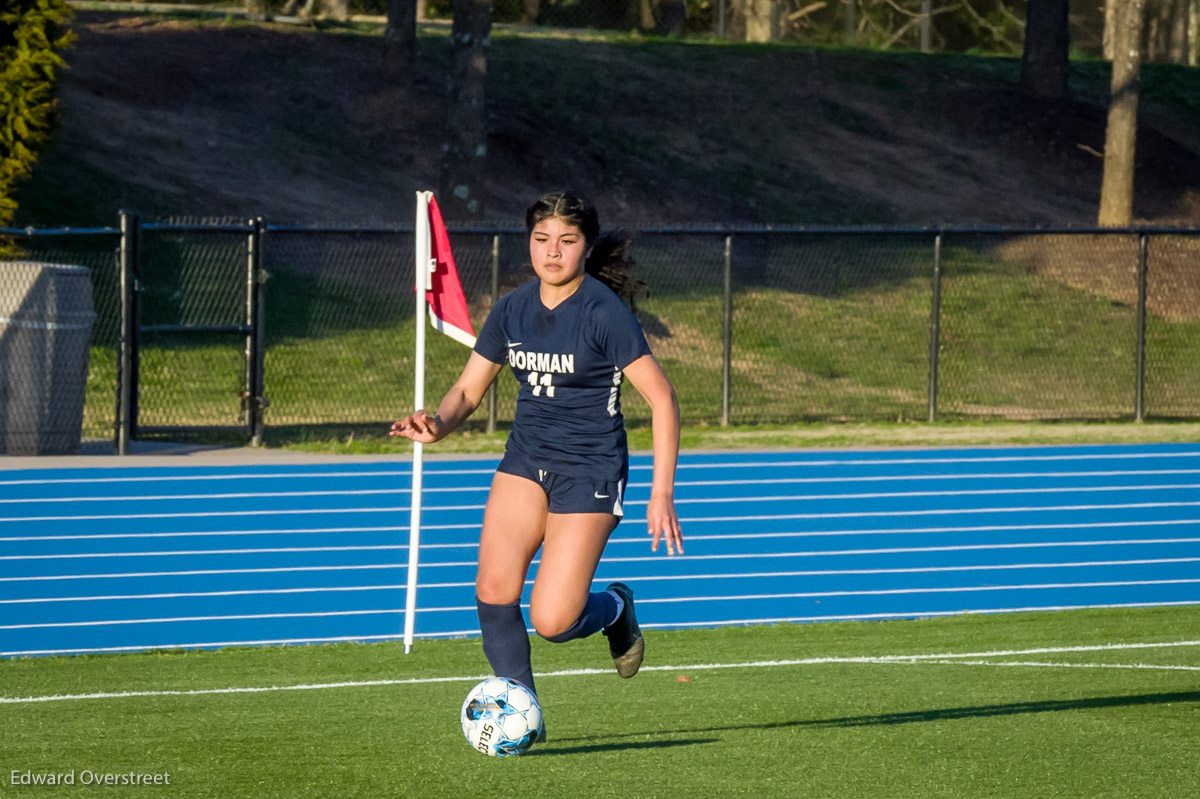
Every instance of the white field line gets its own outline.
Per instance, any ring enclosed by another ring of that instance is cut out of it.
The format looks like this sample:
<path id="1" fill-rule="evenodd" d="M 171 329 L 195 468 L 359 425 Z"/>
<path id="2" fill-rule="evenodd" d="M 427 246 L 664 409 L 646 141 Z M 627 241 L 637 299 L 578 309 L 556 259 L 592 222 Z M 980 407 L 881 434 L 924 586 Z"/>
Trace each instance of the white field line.
<path id="1" fill-rule="evenodd" d="M 1158 470 L 1119 470 L 1101 471 L 882 475 L 847 477 L 802 477 L 676 481 L 676 487 L 706 487 L 711 486 L 816 484 L 960 480 L 1018 480 L 1111 477 L 1189 475 L 1200 474 L 1200 469 L 1162 469 Z M 411 494 L 411 488 L 363 489 L 216 493 L 200 492 L 180 494 L 71 496 L 35 498 L 26 497 L 0 498 L 0 504 L 28 504 L 47 503 L 159 501 L 195 499 L 226 499 L 387 494 Z M 361 474 L 339 473 L 313 473 L 309 474 L 252 476 L 289 480 L 313 478 L 362 478 Z M 424 488 L 424 493 L 445 493 L 487 491 L 491 485 L 486 482 L 475 485 Z M 97 481 L 79 480 L 28 481 L 0 481 L 0 486 L 7 485 L 63 483 L 88 483 Z M 136 480 L 147 482 L 194 479 L 173 477 L 155 478 L 143 477 Z M 630 482 L 627 489 L 651 488 L 651 482 Z M 1084 490 L 1069 488 L 1043 488 L 1042 491 L 1069 490 Z M 365 475 L 372 477 L 399 473 L 384 472 Z M 1138 486 L 1125 488 L 1115 487 L 1109 490 L 1135 490 Z M 1143 486 L 1148 489 L 1156 486 Z"/>
<path id="2" fill-rule="evenodd" d="M 710 663 L 652 666 L 642 666 L 644 672 L 687 672 L 738 669 L 755 669 L 847 664 L 887 665 L 911 665 L 915 664 L 1025 667 L 1093 668 L 1125 668 L 1200 671 L 1200 667 L 1150 664 L 1064 663 L 993 661 L 984 658 L 1011 657 L 1033 654 L 1058 654 L 1127 651 L 1198 646 L 1200 641 L 1117 644 L 1045 648 L 988 652 L 807 658 L 790 660 L 769 660 L 734 663 Z M 212 688 L 208 689 L 105 692 L 14 697 L 0 697 L 0 704 L 27 704 L 60 701 L 103 700 L 155 697 L 176 697 L 264 693 L 429 684 L 452 682 L 474 682 L 486 679 L 488 675 L 471 675 L 303 684 L 280 686 Z M 536 673 L 537 678 L 610 675 L 612 669 L 573 669 Z"/>
<path id="3" fill-rule="evenodd" d="M 675 505 L 781 502 L 846 501 L 876 499 L 897 499 L 1054 494 L 1096 494 L 1200 489 L 1200 484 L 1192 483 L 1104 486 L 1009 488 L 926 491 L 806 494 L 790 494 L 755 496 L 676 498 Z M 343 497 L 410 494 L 411 489 L 348 489 L 343 490 L 223 493 L 209 494 L 145 495 L 0 499 L 0 504 L 42 504 L 88 502 L 120 502 L 200 500 L 267 499 L 313 497 Z M 431 505 L 426 509 L 441 511 L 482 510 L 484 505 L 437 506 Z M 457 493 L 487 491 L 487 486 L 466 489 L 430 489 Z M 30 520 L 62 518 L 110 518 L 97 516 L 72 517 L 15 517 Z M 649 500 L 635 499 L 625 501 L 626 506 L 647 505 Z M 0 518 L 0 521 L 12 521 L 14 518 Z M 346 511 L 359 510 L 353 507 L 345 507 Z M 759 481 L 748 481 L 755 486 Z"/>
<path id="4" fill-rule="evenodd" d="M 1002 463 L 1025 462 L 1053 463 L 1076 461 L 1085 462 L 1127 460 L 1183 459 L 1200 457 L 1200 451 L 1112 453 L 1086 453 L 1051 455 L 1030 455 L 917 458 L 867 458 L 724 462 L 689 462 L 684 458 L 677 470 L 704 469 L 787 468 L 793 467 L 874 466 L 977 463 Z M 219 481 L 224 480 L 330 478 L 340 477 L 359 478 L 378 476 L 411 477 L 411 467 L 380 470 L 305 472 L 239 472 L 224 474 L 171 475 L 165 476 L 117 475 L 80 478 L 33 478 L 0 480 L 0 485 L 34 485 L 184 481 Z M 426 477 L 447 475 L 492 474 L 499 456 L 478 461 L 490 464 L 485 468 L 438 468 L 437 460 L 426 464 Z M 630 471 L 652 471 L 652 464 L 638 458 L 631 461 Z"/>
<path id="5" fill-rule="evenodd" d="M 959 665 L 1009 667 L 1073 668 L 1086 669 L 1154 670 L 1167 671 L 1191 671 L 1200 672 L 1200 666 L 1170 665 L 1156 665 L 1140 663 L 1129 664 L 1082 663 L 1060 662 L 1003 661 L 989 661 L 934 660 L 930 661 L 909 661 L 914 664 Z M 885 661 L 889 663 L 895 663 L 899 661 Z"/>
<path id="6" fill-rule="evenodd" d="M 616 581 L 654 580 L 691 581 L 878 575 L 887 575 L 1053 569 L 1156 565 L 1200 562 L 1199 557 L 1056 563 L 990 564 L 959 566 L 868 569 L 813 570 L 730 573 L 656 575 L 651 578 L 630 576 L 596 577 L 593 584 L 603 585 Z M 0 600 L 0 605 L 21 605 L 72 602 L 85 602 L 244 596 L 264 596 L 284 594 L 311 594 L 404 589 L 405 585 L 395 584 L 373 585 L 322 586 L 214 591 L 25 598 Z M 474 581 L 420 583 L 418 589 L 466 588 L 474 585 Z M 313 567 L 309 570 L 335 571 L 340 567 Z M 406 568 L 401 564 L 394 564 L 394 569 Z M 533 585 L 533 579 L 527 579 L 524 584 Z"/>

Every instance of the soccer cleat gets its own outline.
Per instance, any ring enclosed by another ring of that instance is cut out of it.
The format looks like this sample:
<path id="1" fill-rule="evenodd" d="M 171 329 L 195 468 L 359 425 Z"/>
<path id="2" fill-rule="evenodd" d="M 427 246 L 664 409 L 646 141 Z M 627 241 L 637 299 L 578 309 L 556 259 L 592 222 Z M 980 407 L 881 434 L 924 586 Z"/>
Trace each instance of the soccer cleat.
<path id="1" fill-rule="evenodd" d="M 631 678 L 637 673 L 644 658 L 644 640 L 635 616 L 632 591 L 625 583 L 616 582 L 609 585 L 607 589 L 619 595 L 624 603 L 621 613 L 615 621 L 603 630 L 603 634 L 608 638 L 610 651 L 616 670 L 621 678 Z"/>
<path id="2" fill-rule="evenodd" d="M 548 737 L 547 735 L 545 721 L 543 717 L 542 723 L 534 742 L 539 744 L 546 742 Z"/>

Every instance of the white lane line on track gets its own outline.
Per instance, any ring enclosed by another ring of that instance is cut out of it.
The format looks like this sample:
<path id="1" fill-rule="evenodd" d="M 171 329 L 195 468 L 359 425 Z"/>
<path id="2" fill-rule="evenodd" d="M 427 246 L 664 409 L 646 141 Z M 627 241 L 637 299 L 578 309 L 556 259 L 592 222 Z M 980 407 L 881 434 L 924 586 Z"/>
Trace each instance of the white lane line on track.
<path id="1" fill-rule="evenodd" d="M 1147 650 L 1198 646 L 1200 641 L 1179 641 L 1043 648 L 986 652 L 805 658 L 792 660 L 767 660 L 743 662 L 642 666 L 644 672 L 676 672 L 850 664 L 883 665 L 908 665 L 919 664 L 1018 667 L 1114 668 L 1200 671 L 1200 667 L 1171 665 L 1131 664 L 1098 664 L 995 661 L 985 658 L 1010 657 L 1033 654 L 1060 654 Z M 453 682 L 474 682 L 485 679 L 490 675 L 477 674 L 439 677 L 318 683 L 277 686 L 212 688 L 208 689 L 105 692 L 14 697 L 0 697 L 0 704 L 28 704 L 49 702 L 244 694 L 430 684 Z M 610 675 L 611 669 L 601 669 L 577 669 L 535 673 L 538 678 Z"/>
<path id="2" fill-rule="evenodd" d="M 745 479 L 676 480 L 676 487 L 703 487 L 729 485 L 786 485 L 926 481 L 935 480 L 1029 480 L 1108 477 L 1156 477 L 1200 474 L 1200 469 L 1161 469 L 1157 470 L 1119 470 L 1060 472 L 1038 472 L 889 475 L 838 477 L 792 477 Z M 187 499 L 325 496 L 373 494 L 411 494 L 411 488 L 269 492 L 239 492 L 219 493 L 201 492 L 161 495 L 108 495 L 31 498 L 0 498 L 0 503 L 29 503 L 172 500 Z M 260 476 L 293 481 L 301 479 L 362 478 L 360 474 L 348 473 L 319 473 Z M 477 485 L 438 487 L 424 486 L 424 493 L 450 493 L 468 491 L 488 491 L 491 481 L 484 481 Z M 0 481 L 0 485 L 45 484 L 73 484 L 93 482 L 81 480 Z M 141 482 L 164 482 L 189 479 L 168 477 L 158 478 L 136 478 Z M 651 482 L 629 482 L 627 489 L 651 488 Z M 389 473 L 371 473 L 367 476 L 376 476 Z M 239 478 L 258 477 L 239 474 Z"/>
<path id="3" fill-rule="evenodd" d="M 1159 565 L 1200 562 L 1200 558 L 1165 558 L 1153 559 L 1052 563 L 991 564 L 960 566 L 868 569 L 810 570 L 759 572 L 655 575 L 651 578 L 628 576 L 594 578 L 593 584 L 604 585 L 616 581 L 644 580 L 686 582 L 691 581 L 882 575 L 899 575 L 991 571 L 1034 570 Z M 381 584 L 377 585 L 317 586 L 264 589 L 245 589 L 216 591 L 43 597 L 0 600 L 0 605 L 19 605 L 73 602 L 113 601 L 292 594 L 310 594 L 405 589 L 403 584 Z M 466 588 L 474 585 L 473 581 L 425 582 L 419 584 L 418 589 L 447 588 Z M 309 570 L 340 571 L 343 567 L 310 567 Z M 252 570 L 232 570 L 214 573 L 226 574 L 241 573 Z M 391 568 L 404 569 L 403 564 L 394 564 Z M 532 585 L 533 579 L 527 579 L 524 584 Z"/>
<path id="4" fill-rule="evenodd" d="M 995 525 L 846 529 L 737 533 L 689 534 L 687 541 L 715 541 L 749 539 L 768 539 L 875 535 L 997 532 L 1200 525 L 1200 518 L 1192 519 L 1013 525 Z M 294 534 L 299 535 L 404 532 L 410 530 L 408 525 L 383 526 L 296 528 L 268 528 L 264 529 L 127 533 L 111 533 L 15 536 L 0 536 L 0 543 L 7 542 L 97 540 L 126 540 L 191 537 L 195 538 Z M 457 542 L 422 542 L 422 549 L 475 547 L 476 541 Z M 478 524 L 460 525 L 423 525 L 422 530 L 478 529 Z M 645 537 L 611 538 L 609 544 L 645 543 Z M 630 518 L 630 524 L 641 524 L 645 521 Z"/>
<path id="5" fill-rule="evenodd" d="M 1079 588 L 1102 588 L 1200 584 L 1200 579 L 1165 579 L 1156 580 L 1117 581 L 945 587 L 927 587 L 850 591 L 797 592 L 716 596 L 690 596 L 641 599 L 641 604 L 658 604 L 709 603 L 743 601 L 759 602 L 763 600 L 832 598 L 875 596 L 899 596 L 1051 590 Z M 394 608 L 367 608 L 354 610 L 281 613 L 204 615 L 175 617 L 116 619 L 0 625 L 0 630 L 47 629 L 218 621 L 234 621 L 297 618 L 320 618 L 336 616 L 401 615 L 404 611 Z M 420 613 L 439 613 L 476 611 L 475 605 L 444 607 L 423 607 Z"/>
<path id="6" fill-rule="evenodd" d="M 676 498 L 675 505 L 759 502 L 823 501 L 829 500 L 848 501 L 872 499 L 898 499 L 1011 495 L 1029 495 L 1059 493 L 1099 493 L 1138 492 L 1200 489 L 1200 483 L 1104 486 L 1070 486 L 949 490 L 931 491 L 806 494 L 783 494 L 779 495 Z M 409 494 L 411 489 L 348 489 L 342 490 L 156 495 L 143 495 L 0 499 L 0 505 L 99 502 L 140 502 L 194 500 L 199 501 L 241 499 L 292 499 L 306 497 L 346 497 Z M 426 510 L 434 511 L 457 510 L 483 510 L 483 504 L 449 506 L 427 505 Z M 427 489 L 432 492 L 486 492 L 487 487 Z M 635 498 L 625 501 L 626 506 L 645 505 L 649 501 Z M 731 481 L 713 481 L 713 485 L 730 485 Z M 745 481 L 749 485 L 759 485 L 761 481 Z M 353 507 L 346 507 L 347 512 L 357 510 Z M 21 517 L 31 519 L 54 517 Z M 103 518 L 83 516 L 75 518 Z"/>
<path id="7" fill-rule="evenodd" d="M 1115 453 L 1086 453 L 1051 455 L 1032 455 L 917 458 L 869 458 L 723 462 L 690 462 L 682 459 L 677 470 L 720 468 L 724 469 L 802 467 L 919 465 L 930 464 L 1042 462 L 1173 459 L 1200 457 L 1200 451 Z M 179 481 L 218 481 L 225 480 L 331 478 L 338 477 L 360 478 L 378 476 L 411 477 L 411 467 L 375 471 L 367 469 L 359 471 L 293 472 L 241 472 L 226 474 L 168 475 L 162 476 L 120 475 L 79 478 L 33 478 L 0 480 L 0 485 L 34 485 Z M 473 474 L 493 474 L 498 457 L 486 468 L 440 469 L 437 461 L 424 463 L 426 477 Z M 651 471 L 650 463 L 632 462 L 630 471 Z"/>
<path id="8" fill-rule="evenodd" d="M 995 615 L 1030 612 L 1134 608 L 1187 607 L 1200 605 L 1198 601 L 1165 601 L 1075 605 L 1005 607 L 970 610 L 909 610 L 887 613 L 855 614 L 831 614 L 823 616 L 809 616 L 729 619 L 653 624 L 643 624 L 642 628 L 671 629 L 828 621 L 867 621 L 948 617 L 972 615 Z M 395 642 L 404 638 L 401 632 L 368 635 L 209 641 L 205 642 L 160 642 L 118 646 L 59 649 L 0 651 L 0 657 L 143 652 L 157 650 L 194 650 L 233 647 L 245 647 L 342 643 Z M 431 633 L 416 633 L 416 638 L 430 640 L 479 636 L 480 629 L 465 628 Z"/>
<path id="9" fill-rule="evenodd" d="M 753 559 L 769 558 L 804 557 L 940 552 L 979 551 L 1063 547 L 1079 547 L 1179 543 L 1195 543 L 1199 538 L 1177 539 L 1138 539 L 995 543 L 926 547 L 896 547 L 829 550 L 805 550 L 786 552 L 721 553 L 698 555 L 677 555 L 672 558 L 678 561 Z M 98 558 L 192 556 L 201 555 L 227 555 L 328 552 L 392 551 L 409 549 L 407 544 L 325 547 L 290 547 L 198 550 L 180 550 L 22 555 L 0 556 L 0 561 L 64 560 Z M 660 556 L 604 557 L 605 563 L 659 561 Z M 475 565 L 473 561 L 458 562 L 429 562 L 427 566 Z M 22 579 L 4 577 L 0 581 Z"/>
<path id="10" fill-rule="evenodd" d="M 932 515 L 1007 513 L 1102 510 L 1106 511 L 1195 507 L 1200 506 L 1200 501 L 1157 502 L 973 508 L 947 508 L 898 511 L 738 515 L 734 516 L 682 517 L 680 522 L 699 521 L 756 521 L 769 520 L 846 518 L 906 517 Z M 383 513 L 397 514 L 410 512 L 409 506 L 387 507 L 290 509 L 264 510 L 212 511 L 185 513 L 163 513 L 10 517 L 0 518 L 0 522 L 27 523 L 37 521 L 79 521 L 148 519 L 155 518 L 192 518 L 336 514 Z M 483 511 L 483 505 L 426 508 L 427 511 Z M 436 525 L 422 528 L 457 528 L 471 525 Z M 627 505 L 647 504 L 644 502 L 632 502 Z M 626 521 L 638 521 L 626 515 Z"/>

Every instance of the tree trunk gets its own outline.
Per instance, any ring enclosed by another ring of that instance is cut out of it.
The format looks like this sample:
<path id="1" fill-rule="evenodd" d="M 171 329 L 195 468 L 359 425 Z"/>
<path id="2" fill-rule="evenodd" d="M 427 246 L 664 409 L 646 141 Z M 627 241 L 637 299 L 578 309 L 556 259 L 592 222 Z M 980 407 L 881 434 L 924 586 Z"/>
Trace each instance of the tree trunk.
<path id="1" fill-rule="evenodd" d="M 1030 0 L 1027 9 L 1026 28 L 1020 82 L 1021 93 L 1028 97 L 1049 100 L 1064 100 L 1068 94 L 1069 53 L 1068 0 Z"/>
<path id="2" fill-rule="evenodd" d="M 1192 0 L 1174 0 L 1169 39 L 1169 57 L 1172 63 L 1183 64 L 1188 64 L 1190 15 Z"/>
<path id="3" fill-rule="evenodd" d="M 486 80 L 492 9 L 491 0 L 452 0 L 453 21 L 450 41 L 452 54 L 446 127 L 446 136 L 442 154 L 439 187 L 439 204 L 446 218 L 461 220 L 473 220 L 481 218 L 484 212 L 482 193 L 487 147 Z"/>
<path id="4" fill-rule="evenodd" d="M 686 5 L 685 0 L 640 0 L 639 13 L 639 28 L 644 31 L 651 32 L 660 35 L 684 35 L 686 26 Z"/>
<path id="5" fill-rule="evenodd" d="M 345 22 L 349 20 L 349 0 L 321 0 L 322 9 L 321 16 L 329 18 L 339 22 Z"/>
<path id="6" fill-rule="evenodd" d="M 1187 64 L 1193 67 L 1200 66 L 1200 0 L 1190 0 L 1187 27 L 1188 31 L 1187 56 Z"/>
<path id="7" fill-rule="evenodd" d="M 745 41 L 752 42 L 765 42 L 774 41 L 779 38 L 781 4 L 782 0 L 737 0 L 745 31 Z"/>
<path id="8" fill-rule="evenodd" d="M 522 5 L 522 13 L 520 25 L 534 26 L 538 24 L 540 13 L 540 0 L 523 0 Z"/>
<path id="9" fill-rule="evenodd" d="M 1114 39 L 1117 23 L 1117 12 L 1122 0 L 1104 0 L 1104 24 L 1102 40 L 1102 48 L 1104 60 L 1113 61 L 1115 56 Z"/>
<path id="10" fill-rule="evenodd" d="M 1111 97 L 1107 123 L 1102 185 L 1098 221 L 1100 226 L 1114 227 L 1132 225 L 1133 215 L 1134 173 L 1142 34 L 1144 21 L 1144 0 L 1122 0 L 1117 16 L 1113 40 L 1116 57 L 1112 64 Z"/>
<path id="11" fill-rule="evenodd" d="M 310 19 L 313 15 L 316 0 L 288 0 L 280 11 L 281 16 L 289 16 L 298 15 L 305 19 Z"/>
<path id="12" fill-rule="evenodd" d="M 384 33 L 383 74 L 389 85 L 402 90 L 406 96 L 411 96 L 415 86 L 414 82 L 417 4 L 415 0 L 387 0 L 387 21 Z"/>

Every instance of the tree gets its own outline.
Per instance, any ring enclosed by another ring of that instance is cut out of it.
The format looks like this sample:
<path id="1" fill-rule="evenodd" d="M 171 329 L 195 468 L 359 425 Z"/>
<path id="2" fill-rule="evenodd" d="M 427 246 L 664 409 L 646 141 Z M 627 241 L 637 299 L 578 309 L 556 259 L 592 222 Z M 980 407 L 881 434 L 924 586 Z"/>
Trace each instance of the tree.
<path id="1" fill-rule="evenodd" d="M 314 9 L 319 6 L 320 17 L 327 17 L 343 23 L 349 19 L 349 0 L 296 0 L 288 0 L 279 13 L 283 16 L 298 15 L 305 19 L 311 19 L 314 14 Z"/>
<path id="2" fill-rule="evenodd" d="M 781 29 L 782 0 L 735 0 L 735 12 L 744 30 L 744 40 L 752 42 L 765 42 L 774 41 L 779 38 Z"/>
<path id="3" fill-rule="evenodd" d="M 385 78 L 394 86 L 403 90 L 405 95 L 411 96 L 414 86 L 417 4 L 416 0 L 387 0 L 387 21 L 384 33 L 383 69 Z"/>
<path id="4" fill-rule="evenodd" d="M 439 184 L 439 204 L 446 218 L 464 220 L 477 219 L 483 216 L 482 186 L 487 148 L 486 83 L 492 7 L 491 0 L 452 0 L 453 18 L 450 41 L 452 57 L 449 85 L 445 140 L 443 144 Z"/>
<path id="5" fill-rule="evenodd" d="M 1114 55 L 1112 63 L 1111 96 L 1108 114 L 1100 204 L 1098 223 L 1102 226 L 1126 226 L 1132 224 L 1137 118 L 1144 9 L 1143 0 L 1121 0 L 1116 10 L 1112 39 Z"/>
<path id="6" fill-rule="evenodd" d="M 1069 53 L 1068 0 L 1030 0 L 1027 7 L 1026 25 L 1020 81 L 1021 93 L 1029 97 L 1045 100 L 1063 100 L 1068 94 Z"/>
<path id="7" fill-rule="evenodd" d="M 653 32 L 662 35 L 684 35 L 686 26 L 686 3 L 682 0 L 640 0 L 639 11 L 640 29 Z"/>
<path id="8" fill-rule="evenodd" d="M 17 183 L 31 173 L 39 149 L 48 139 L 56 119 L 57 109 L 55 90 L 58 74 L 65 64 L 61 54 L 74 38 L 65 26 L 71 14 L 64 0 L 7 0 L 0 15 L 0 99 L 3 105 L 0 121 L 0 225 L 10 225 L 17 206 L 11 196 Z"/>

